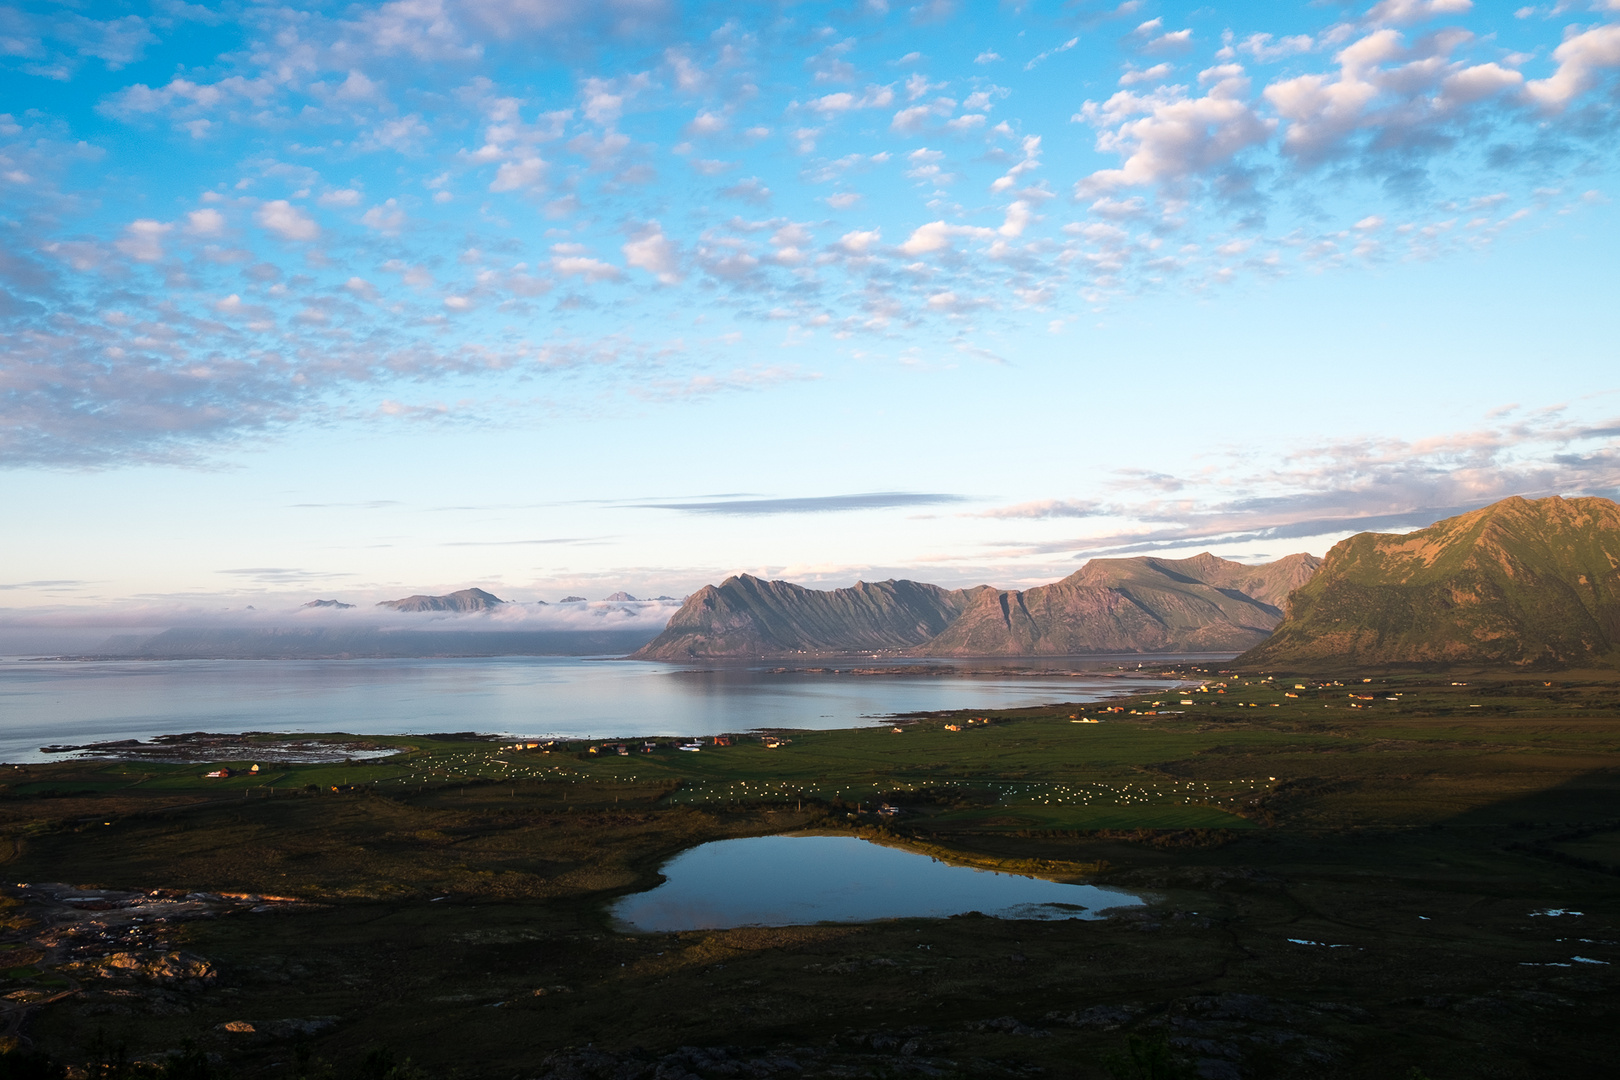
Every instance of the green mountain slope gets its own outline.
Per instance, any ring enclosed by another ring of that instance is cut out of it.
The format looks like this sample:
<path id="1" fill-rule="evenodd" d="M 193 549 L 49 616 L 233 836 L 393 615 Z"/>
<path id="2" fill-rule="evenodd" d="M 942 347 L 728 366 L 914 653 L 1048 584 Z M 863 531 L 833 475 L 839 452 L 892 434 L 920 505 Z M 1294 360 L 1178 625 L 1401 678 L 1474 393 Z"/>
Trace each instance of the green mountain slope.
<path id="1" fill-rule="evenodd" d="M 1327 555 L 1318 574 L 1293 595 L 1289 615 L 1272 637 L 1237 659 L 1240 665 L 1281 670 L 1470 666 L 1505 667 L 1558 667 L 1620 664 L 1620 506 L 1605 498 L 1549 498 L 1532 501 L 1515 497 L 1406 535 L 1360 534 L 1339 543 Z"/>
<path id="2" fill-rule="evenodd" d="M 1117 652 L 1234 652 L 1262 641 L 1282 617 L 1281 607 L 1289 592 L 1310 578 L 1320 560 L 1300 553 L 1264 566 L 1246 566 L 1205 553 L 1183 561 L 1152 558 L 1096 559 L 1060 582 L 1021 591 L 984 590 L 946 630 L 914 652 L 931 656 L 1057 655 Z"/>
<path id="3" fill-rule="evenodd" d="M 892 580 L 827 591 L 809 589 L 783 581 L 768 581 L 747 574 L 728 578 L 718 586 L 707 586 L 690 596 L 671 619 L 664 632 L 632 656 L 639 659 L 683 660 L 704 657 L 743 657 L 802 652 L 823 653 L 904 648 L 927 641 L 944 629 L 964 608 L 973 590 L 946 590 L 933 585 L 903 580 Z"/>

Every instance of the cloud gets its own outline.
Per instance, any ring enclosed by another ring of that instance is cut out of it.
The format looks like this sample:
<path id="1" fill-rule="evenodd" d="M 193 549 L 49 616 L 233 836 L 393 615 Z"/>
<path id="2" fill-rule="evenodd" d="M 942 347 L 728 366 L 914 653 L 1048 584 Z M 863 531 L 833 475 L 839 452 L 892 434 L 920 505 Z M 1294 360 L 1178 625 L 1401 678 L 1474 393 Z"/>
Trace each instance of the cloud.
<path id="1" fill-rule="evenodd" d="M 196 236 L 213 237 L 223 234 L 226 227 L 226 217 L 218 210 L 211 208 L 203 208 L 188 213 L 186 231 Z"/>
<path id="2" fill-rule="evenodd" d="M 406 221 L 406 215 L 395 199 L 390 198 L 383 203 L 369 208 L 361 219 L 362 224 L 385 235 L 398 235 Z"/>
<path id="3" fill-rule="evenodd" d="M 833 93 L 811 100 L 807 107 L 824 114 L 833 114 L 871 108 L 882 108 L 891 105 L 894 100 L 894 93 L 891 87 L 885 86 L 869 85 L 860 95 L 848 92 Z"/>
<path id="4" fill-rule="evenodd" d="M 263 227 L 284 239 L 297 242 L 308 242 L 318 239 L 321 233 L 320 226 L 301 209 L 284 200 L 275 200 L 263 204 L 256 213 L 255 220 Z"/>
<path id="5" fill-rule="evenodd" d="M 518 160 L 503 162 L 489 186 L 489 191 L 497 193 L 529 189 L 541 186 L 547 170 L 547 163 L 537 155 L 530 155 Z"/>
<path id="6" fill-rule="evenodd" d="M 1382 0 L 1367 12 L 1366 21 L 1372 24 L 1387 24 L 1402 25 L 1431 19 L 1444 15 L 1465 14 L 1473 8 L 1472 0 Z"/>
<path id="7" fill-rule="evenodd" d="M 115 245 L 117 249 L 137 262 L 157 262 L 163 258 L 162 237 L 172 229 L 172 225 L 150 219 L 138 219 L 126 227 L 124 235 Z"/>
<path id="8" fill-rule="evenodd" d="M 1202 72 L 1199 80 L 1211 87 L 1203 97 L 1187 97 L 1181 87 L 1174 87 L 1145 96 L 1122 90 L 1100 105 L 1087 101 L 1076 118 L 1100 127 L 1097 150 L 1121 154 L 1125 160 L 1119 169 L 1099 170 L 1077 184 L 1077 193 L 1096 195 L 1121 187 L 1179 183 L 1226 166 L 1241 152 L 1266 142 L 1276 128 L 1276 121 L 1257 115 L 1248 98 L 1250 82 L 1239 65 L 1225 65 Z"/>
<path id="9" fill-rule="evenodd" d="M 1600 71 L 1620 66 L 1620 24 L 1608 24 L 1571 36 L 1554 50 L 1553 57 L 1559 65 L 1551 77 L 1530 82 L 1525 88 L 1532 101 L 1550 110 L 1562 110 L 1575 98 L 1595 86 Z"/>
<path id="10" fill-rule="evenodd" d="M 918 227 L 905 242 L 901 244 L 899 250 L 904 254 L 914 256 L 942 251 L 950 248 L 954 237 L 988 239 L 996 235 L 993 229 L 952 224 L 944 221 L 934 221 Z"/>
<path id="11" fill-rule="evenodd" d="M 840 512 L 942 505 L 969 501 L 969 497 L 955 494 L 904 492 L 875 492 L 870 493 L 830 496 L 760 499 L 729 499 L 717 501 L 698 501 L 625 504 L 628 508 L 674 510 L 688 513 L 745 516 Z"/>
<path id="12" fill-rule="evenodd" d="M 1526 497 L 1586 493 L 1614 495 L 1620 487 L 1620 418 L 1594 422 L 1572 421 L 1557 409 L 1526 418 L 1417 440 L 1385 438 L 1352 439 L 1304 448 L 1258 467 L 1252 458 L 1234 459 L 1235 469 L 1207 471 L 1196 481 L 1122 474 L 1118 484 L 1129 493 L 1151 486 L 1175 493 L 1174 499 L 1047 500 L 989 509 L 973 517 L 1034 520 L 1064 518 L 1108 519 L 1129 526 L 1087 537 L 1033 542 L 1030 552 L 1075 552 L 1077 557 L 1206 546 L 1221 543 L 1324 537 L 1359 531 L 1421 527 L 1514 494 Z"/>
<path id="13" fill-rule="evenodd" d="M 1075 36 L 1056 46 L 1043 51 L 1028 61 L 1024 66 L 1025 71 L 1033 70 L 1037 66 L 1052 56 L 1066 52 L 1074 48 L 1079 42 L 1079 37 Z"/>
<path id="14" fill-rule="evenodd" d="M 651 222 L 621 247 L 627 265 L 644 270 L 655 275 L 661 283 L 670 285 L 677 284 L 682 278 L 679 268 L 679 256 L 677 246 L 665 235 L 658 222 Z"/>

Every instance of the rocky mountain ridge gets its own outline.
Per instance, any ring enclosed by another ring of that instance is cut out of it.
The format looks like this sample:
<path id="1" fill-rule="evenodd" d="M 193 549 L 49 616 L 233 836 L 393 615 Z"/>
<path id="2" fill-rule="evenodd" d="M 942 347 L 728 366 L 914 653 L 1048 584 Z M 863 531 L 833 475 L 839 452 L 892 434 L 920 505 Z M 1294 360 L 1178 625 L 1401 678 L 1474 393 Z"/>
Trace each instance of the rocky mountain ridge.
<path id="1" fill-rule="evenodd" d="M 1319 561 L 1303 553 L 1261 566 L 1248 566 L 1205 553 L 1182 561 L 1147 557 L 1093 560 L 1061 582 L 1026 590 L 1000 590 L 987 586 L 954 590 L 906 579 L 860 584 L 844 589 L 818 590 L 744 574 L 704 588 L 689 597 L 659 636 L 635 654 L 635 658 L 667 660 L 877 651 L 923 656 L 1064 655 L 1117 652 L 1236 652 L 1258 643 L 1281 620 L 1287 593 L 1310 577 Z"/>

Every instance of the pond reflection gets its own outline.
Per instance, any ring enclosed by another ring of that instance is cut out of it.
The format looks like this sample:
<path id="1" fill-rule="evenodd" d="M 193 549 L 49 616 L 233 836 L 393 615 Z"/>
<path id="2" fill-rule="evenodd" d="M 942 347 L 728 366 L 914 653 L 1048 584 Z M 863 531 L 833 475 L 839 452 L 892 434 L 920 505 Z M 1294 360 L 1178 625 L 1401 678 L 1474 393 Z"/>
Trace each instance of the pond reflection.
<path id="1" fill-rule="evenodd" d="M 660 868 L 667 881 L 653 889 L 621 898 L 610 906 L 611 915 L 630 929 L 653 932 L 864 921 L 908 917 L 945 917 L 974 911 L 1004 919 L 1096 919 L 1106 909 L 1142 905 L 1142 898 L 1124 892 L 950 865 L 919 853 L 886 847 L 849 836 L 773 836 L 711 842 L 682 853 Z"/>

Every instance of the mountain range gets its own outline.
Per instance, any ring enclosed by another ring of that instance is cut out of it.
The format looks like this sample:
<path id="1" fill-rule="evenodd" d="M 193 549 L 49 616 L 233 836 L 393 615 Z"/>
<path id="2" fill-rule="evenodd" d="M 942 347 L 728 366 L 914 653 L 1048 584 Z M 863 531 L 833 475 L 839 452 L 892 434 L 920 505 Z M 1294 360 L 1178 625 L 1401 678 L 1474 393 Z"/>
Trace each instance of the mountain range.
<path id="1" fill-rule="evenodd" d="M 893 580 L 824 591 L 740 574 L 690 595 L 658 637 L 634 654 L 634 658 L 666 660 L 881 651 L 920 656 L 1007 656 L 1134 652 L 1236 652 L 1260 642 L 1282 618 L 1287 594 L 1310 578 L 1320 561 L 1304 553 L 1259 566 L 1240 564 L 1205 553 L 1183 561 L 1147 557 L 1093 560 L 1063 581 L 1026 590 L 1000 590 L 987 586 L 954 590 L 907 580 Z"/>
<path id="2" fill-rule="evenodd" d="M 1613 666 L 1620 662 L 1620 505 L 1596 497 L 1527 499 L 1514 497 L 1405 535 L 1362 533 L 1340 542 L 1328 552 L 1317 574 L 1292 595 L 1289 613 L 1270 638 L 1239 657 L 1235 665 L 1281 671 L 1478 667 L 1499 669 Z"/>

